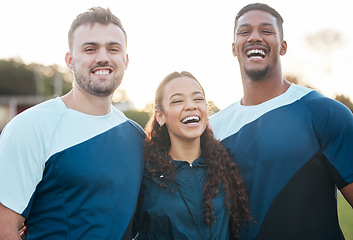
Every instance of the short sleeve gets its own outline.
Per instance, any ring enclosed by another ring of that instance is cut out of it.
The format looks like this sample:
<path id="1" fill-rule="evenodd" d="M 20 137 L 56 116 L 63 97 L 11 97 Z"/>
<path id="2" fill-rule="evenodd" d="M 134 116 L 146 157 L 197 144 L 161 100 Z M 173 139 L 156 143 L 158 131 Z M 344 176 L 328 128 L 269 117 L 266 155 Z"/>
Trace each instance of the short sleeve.
<path id="1" fill-rule="evenodd" d="M 316 121 L 319 131 L 319 136 L 321 149 L 321 153 L 326 157 L 331 166 L 332 164 L 331 173 L 337 185 L 340 189 L 353 181 L 353 116 L 351 111 L 347 107 L 340 103 L 331 99 L 325 99 L 324 102 L 321 102 L 321 106 L 317 107 L 315 115 Z"/>
<path id="2" fill-rule="evenodd" d="M 41 180 L 45 164 L 45 157 L 43 144 L 44 140 L 42 136 L 43 131 L 40 125 L 36 120 L 26 113 L 17 116 L 5 127 L 0 137 L 0 202 L 5 206 L 22 215 L 23 211 L 27 206 L 31 197 L 35 190 L 37 184 Z"/>

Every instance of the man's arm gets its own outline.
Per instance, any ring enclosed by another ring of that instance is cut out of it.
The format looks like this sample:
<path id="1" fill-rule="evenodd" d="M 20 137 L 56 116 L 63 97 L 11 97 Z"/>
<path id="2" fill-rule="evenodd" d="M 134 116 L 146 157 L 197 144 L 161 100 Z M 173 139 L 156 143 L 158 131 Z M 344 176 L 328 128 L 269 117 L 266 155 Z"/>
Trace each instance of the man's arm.
<path id="1" fill-rule="evenodd" d="M 19 231 L 21 228 L 25 220 L 25 218 L 19 214 L 11 210 L 0 203 L 0 240 L 21 240 L 21 239 Z"/>
<path id="2" fill-rule="evenodd" d="M 353 183 L 351 183 L 349 184 L 340 190 L 342 194 L 345 198 L 347 201 L 352 207 L 353 209 Z"/>

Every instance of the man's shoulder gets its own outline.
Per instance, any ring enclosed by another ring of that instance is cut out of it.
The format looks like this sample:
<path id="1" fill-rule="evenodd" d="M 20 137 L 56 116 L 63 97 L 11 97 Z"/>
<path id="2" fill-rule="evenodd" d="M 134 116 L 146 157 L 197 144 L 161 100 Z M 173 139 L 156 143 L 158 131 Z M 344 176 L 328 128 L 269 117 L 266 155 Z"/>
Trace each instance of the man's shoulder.
<path id="1" fill-rule="evenodd" d="M 230 135 L 236 132 L 239 127 L 240 121 L 238 121 L 237 107 L 239 104 L 239 102 L 235 102 L 229 106 L 213 115 L 210 118 L 210 124 L 214 134 L 215 138 L 221 140 Z"/>
<path id="2" fill-rule="evenodd" d="M 125 122 L 130 126 L 131 126 L 132 131 L 136 131 L 139 134 L 144 138 L 145 137 L 145 133 L 142 127 L 137 123 L 133 120 L 125 116 L 126 115 L 115 107 L 113 105 L 112 109 L 114 112 L 117 118 L 118 118 L 124 121 L 121 122 Z"/>
<path id="3" fill-rule="evenodd" d="M 57 99 L 52 99 L 38 104 L 22 112 L 14 117 L 10 122 L 7 127 L 14 126 L 14 128 L 20 128 L 20 126 L 24 126 L 28 129 L 29 126 L 34 127 L 39 127 L 50 124 L 56 122 L 60 118 L 59 116 L 63 113 L 64 109 L 60 104 L 60 98 L 55 98 Z"/>
<path id="4" fill-rule="evenodd" d="M 128 119 L 128 121 L 137 131 L 143 138 L 145 137 L 145 133 L 142 127 L 137 123 L 131 119 Z"/>
<path id="5" fill-rule="evenodd" d="M 352 113 L 348 108 L 348 107 L 334 99 L 327 97 L 320 93 L 316 91 L 312 91 L 301 99 L 301 101 L 308 109 L 314 116 L 320 116 L 320 118 L 325 116 L 329 116 L 334 117 L 336 114 L 337 118 L 339 116 L 344 116 L 351 117 Z"/>
<path id="6" fill-rule="evenodd" d="M 211 124 L 216 124 L 216 123 L 225 119 L 228 117 L 233 116 L 236 110 L 236 105 L 240 103 L 239 102 L 235 102 L 220 111 L 216 113 L 211 116 L 210 115 L 210 120 Z"/>

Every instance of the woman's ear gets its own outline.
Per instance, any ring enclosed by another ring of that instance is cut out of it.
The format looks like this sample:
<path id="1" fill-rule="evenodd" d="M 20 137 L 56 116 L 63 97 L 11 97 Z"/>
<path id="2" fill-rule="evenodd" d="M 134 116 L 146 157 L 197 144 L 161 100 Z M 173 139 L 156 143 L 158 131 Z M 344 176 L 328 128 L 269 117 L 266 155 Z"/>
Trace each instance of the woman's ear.
<path id="1" fill-rule="evenodd" d="M 155 116 L 156 120 L 160 126 L 161 128 L 165 123 L 165 118 L 163 112 L 159 111 L 160 110 L 155 110 Z"/>

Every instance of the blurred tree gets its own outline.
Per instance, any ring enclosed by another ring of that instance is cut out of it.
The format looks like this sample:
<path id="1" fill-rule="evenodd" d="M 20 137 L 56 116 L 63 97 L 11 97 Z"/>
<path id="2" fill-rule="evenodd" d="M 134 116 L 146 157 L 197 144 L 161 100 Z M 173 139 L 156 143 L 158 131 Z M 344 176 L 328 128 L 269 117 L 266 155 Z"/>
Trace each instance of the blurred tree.
<path id="1" fill-rule="evenodd" d="M 18 61 L 12 60 L 0 60 L 0 95 L 34 95 L 36 92 L 36 85 L 34 72 L 30 68 L 24 64 Z"/>
<path id="2" fill-rule="evenodd" d="M 136 122 L 143 128 L 145 127 L 149 119 L 149 113 L 144 111 L 128 110 L 130 111 L 125 111 L 124 114 L 129 118 Z"/>
<path id="3" fill-rule="evenodd" d="M 210 116 L 220 111 L 220 110 L 215 104 L 213 101 L 209 100 L 208 102 L 207 100 L 207 105 L 208 115 Z"/>
<path id="4" fill-rule="evenodd" d="M 124 89 L 120 89 L 118 88 L 114 93 L 113 97 L 113 101 L 116 102 L 127 102 L 131 101 L 128 96 L 127 91 Z"/>
<path id="5" fill-rule="evenodd" d="M 353 104 L 349 97 L 347 97 L 344 95 L 336 95 L 335 100 L 336 100 L 342 103 L 348 107 L 351 111 L 353 114 Z"/>
<path id="6" fill-rule="evenodd" d="M 344 42 L 342 33 L 337 31 L 338 30 L 330 29 L 323 29 L 307 36 L 306 38 L 307 42 L 314 50 L 319 51 L 322 53 L 327 54 L 339 47 L 343 45 Z"/>
<path id="7" fill-rule="evenodd" d="M 19 60 L 9 59 L 11 60 L 0 60 L 0 95 L 37 95 L 46 96 L 61 95 L 66 93 L 72 88 L 73 74 L 67 69 L 60 69 L 57 65 L 47 66 L 37 64 L 33 63 L 28 66 Z"/>
<path id="8" fill-rule="evenodd" d="M 286 80 L 292 83 L 303 86 L 320 91 L 316 89 L 309 84 L 305 81 L 301 79 L 300 80 L 297 76 L 293 75 L 289 75 L 285 74 L 284 77 Z"/>
<path id="9" fill-rule="evenodd" d="M 148 114 L 149 112 L 149 116 L 152 116 L 153 115 L 154 107 L 154 103 L 153 101 L 149 101 L 145 106 L 143 109 L 143 111 L 147 112 Z"/>
<path id="10" fill-rule="evenodd" d="M 62 95 L 68 92 L 72 87 L 73 76 L 72 72 L 68 69 L 61 68 L 57 65 L 46 66 L 33 63 L 29 65 L 34 72 L 35 72 L 37 88 L 37 94 L 47 96 L 57 96 Z"/>

